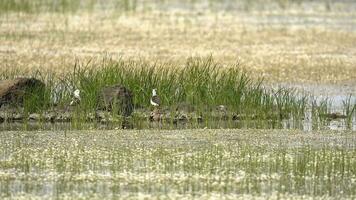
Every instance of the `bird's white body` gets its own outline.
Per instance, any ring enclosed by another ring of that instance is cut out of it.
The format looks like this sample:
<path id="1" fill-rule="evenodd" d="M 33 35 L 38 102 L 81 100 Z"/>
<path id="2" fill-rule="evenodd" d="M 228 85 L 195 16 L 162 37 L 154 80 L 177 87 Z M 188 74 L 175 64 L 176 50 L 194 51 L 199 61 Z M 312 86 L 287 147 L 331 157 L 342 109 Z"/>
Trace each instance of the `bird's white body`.
<path id="1" fill-rule="evenodd" d="M 152 92 L 152 96 L 150 100 L 151 105 L 155 106 L 153 107 L 158 107 L 160 104 L 160 100 L 157 94 L 157 89 L 153 89 Z"/>
<path id="2" fill-rule="evenodd" d="M 80 96 L 80 90 L 78 89 L 77 88 L 74 92 L 74 98 L 81 100 L 79 99 L 81 99 Z"/>
<path id="3" fill-rule="evenodd" d="M 80 90 L 78 89 L 76 89 L 73 93 L 73 99 L 70 103 L 70 105 L 74 105 L 79 103 L 81 100 L 80 94 Z"/>

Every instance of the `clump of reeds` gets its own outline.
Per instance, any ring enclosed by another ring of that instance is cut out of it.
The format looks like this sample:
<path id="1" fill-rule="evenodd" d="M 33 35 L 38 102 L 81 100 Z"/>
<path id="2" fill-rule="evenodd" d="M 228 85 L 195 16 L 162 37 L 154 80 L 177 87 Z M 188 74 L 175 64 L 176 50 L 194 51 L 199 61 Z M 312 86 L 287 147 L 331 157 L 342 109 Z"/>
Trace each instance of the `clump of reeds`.
<path id="1" fill-rule="evenodd" d="M 208 113 L 214 110 L 216 106 L 223 105 L 227 108 L 229 112 L 247 118 L 270 119 L 280 120 L 292 117 L 297 118 L 301 118 L 304 114 L 307 98 L 298 96 L 295 90 L 292 89 L 280 88 L 276 90 L 263 87 L 263 80 L 253 81 L 246 72 L 242 71 L 239 65 L 224 66 L 214 61 L 212 57 L 205 58 L 188 58 L 184 66 L 174 66 L 171 64 L 150 64 L 144 61 L 118 60 L 116 61 L 109 58 L 105 58 L 101 61 L 84 64 L 76 61 L 73 71 L 67 74 L 56 77 L 52 74 L 44 76 L 39 73 L 32 75 L 44 81 L 48 86 L 45 92 L 37 95 L 43 95 L 43 102 L 38 103 L 36 95 L 30 98 L 27 105 L 29 111 L 45 109 L 60 105 L 64 106 L 69 104 L 73 89 L 80 89 L 82 102 L 78 106 L 80 111 L 84 113 L 95 111 L 97 107 L 98 95 L 103 87 L 118 84 L 125 86 L 133 92 L 135 107 L 149 109 L 151 92 L 153 88 L 157 88 L 162 102 L 163 108 L 175 111 L 182 105 L 188 105 L 194 108 L 195 112 L 203 113 Z M 36 105 L 36 109 L 30 108 Z M 53 96 L 56 97 L 54 102 Z"/>
<path id="2" fill-rule="evenodd" d="M 351 95 L 345 100 L 343 100 L 343 103 L 344 113 L 346 117 L 346 122 L 348 127 L 351 127 L 352 125 L 352 120 L 356 115 L 356 100 L 352 101 L 352 95 Z"/>

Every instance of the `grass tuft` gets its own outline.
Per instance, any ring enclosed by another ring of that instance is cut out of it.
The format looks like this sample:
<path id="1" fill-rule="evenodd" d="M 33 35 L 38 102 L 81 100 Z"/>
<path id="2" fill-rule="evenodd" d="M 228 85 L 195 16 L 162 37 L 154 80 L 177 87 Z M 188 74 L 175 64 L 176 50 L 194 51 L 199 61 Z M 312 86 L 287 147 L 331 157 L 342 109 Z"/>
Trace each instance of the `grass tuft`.
<path id="1" fill-rule="evenodd" d="M 188 58 L 184 66 L 172 66 L 168 67 L 164 65 L 154 64 L 143 62 L 119 60 L 115 61 L 109 58 L 104 59 L 97 65 L 76 63 L 74 70 L 65 76 L 74 87 L 81 90 L 82 98 L 81 109 L 88 111 L 96 110 L 97 104 L 97 97 L 100 91 L 103 87 L 116 84 L 120 84 L 130 89 L 134 94 L 134 103 L 137 107 L 146 108 L 150 107 L 149 99 L 153 88 L 157 88 L 164 108 L 173 110 L 181 105 L 188 105 L 193 106 L 195 110 L 204 111 L 212 111 L 217 105 L 223 105 L 227 107 L 229 111 L 236 114 L 253 115 L 265 118 L 276 117 L 280 119 L 287 118 L 294 114 L 297 117 L 303 116 L 306 103 L 306 97 L 299 98 L 294 90 L 283 88 L 276 91 L 264 88 L 262 80 L 256 82 L 251 79 L 246 72 L 242 71 L 239 65 L 224 66 L 214 61 L 212 57 L 201 58 Z M 63 99 L 67 101 L 68 97 Z"/>

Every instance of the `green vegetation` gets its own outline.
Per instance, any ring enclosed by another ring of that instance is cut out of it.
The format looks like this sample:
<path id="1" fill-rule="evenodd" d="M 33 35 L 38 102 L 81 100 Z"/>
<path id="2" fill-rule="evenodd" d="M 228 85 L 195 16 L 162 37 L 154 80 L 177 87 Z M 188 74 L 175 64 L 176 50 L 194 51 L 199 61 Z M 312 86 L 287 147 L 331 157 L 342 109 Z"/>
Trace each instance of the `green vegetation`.
<path id="1" fill-rule="evenodd" d="M 330 0 L 73 0 L 0 0 L 0 80 L 22 76 L 37 78 L 45 83 L 47 87 L 27 92 L 22 107 L 13 108 L 5 106 L 0 108 L 0 199 L 239 199 L 356 199 L 356 135 L 355 131 L 356 107 L 354 84 L 356 79 L 355 56 L 355 26 L 354 2 Z M 103 87 L 120 84 L 133 91 L 135 112 L 126 120 L 117 114 L 118 108 L 114 106 L 111 113 L 97 111 L 99 93 Z M 307 87 L 322 84 L 339 84 L 333 92 L 341 95 L 350 94 L 337 109 L 331 99 L 320 99 L 287 87 L 273 87 L 285 83 L 295 83 Z M 153 87 L 157 89 L 162 101 L 161 111 L 166 119 L 160 122 L 148 121 L 152 108 L 149 101 Z M 75 89 L 81 90 L 81 101 L 79 105 L 69 106 Z M 123 128 L 140 129 L 127 131 Z"/>
<path id="2" fill-rule="evenodd" d="M 264 88 L 261 81 L 255 83 L 248 76 L 239 66 L 223 66 L 213 61 L 212 57 L 206 58 L 189 58 L 184 66 L 170 66 L 150 64 L 144 62 L 118 61 L 106 60 L 102 62 L 100 66 L 85 68 L 77 67 L 73 74 L 65 77 L 71 77 L 68 81 L 73 83 L 83 92 L 83 101 L 81 105 L 84 110 L 90 110 L 95 109 L 95 101 L 99 91 L 104 86 L 119 84 L 123 85 L 133 91 L 135 98 L 135 104 L 141 107 L 149 107 L 149 101 L 152 89 L 157 88 L 162 101 L 162 105 L 171 110 L 175 110 L 180 104 L 187 104 L 204 111 L 210 111 L 219 105 L 225 105 L 233 112 L 240 114 L 257 115 L 262 118 L 273 117 L 275 115 L 279 117 L 287 117 L 291 115 L 303 115 L 305 104 L 305 98 L 298 99 L 292 90 L 282 89 L 275 91 L 270 91 Z"/>
<path id="3" fill-rule="evenodd" d="M 297 92 L 291 89 L 281 88 L 276 90 L 264 88 L 262 80 L 258 81 L 253 81 L 238 65 L 226 66 L 221 65 L 213 60 L 211 56 L 207 58 L 189 58 L 184 66 L 169 66 L 165 65 L 151 64 L 144 62 L 105 59 L 99 63 L 87 64 L 84 66 L 77 62 L 73 71 L 56 78 L 51 74 L 43 76 L 38 73 L 34 74 L 35 77 L 44 81 L 48 87 L 46 91 L 38 94 L 44 96 L 40 98 L 35 94 L 31 95 L 25 106 L 25 111 L 44 111 L 54 106 L 50 97 L 54 95 L 59 99 L 57 104 L 64 106 L 69 105 L 74 89 L 80 89 L 82 101 L 77 107 L 83 114 L 92 112 L 97 109 L 97 102 L 100 91 L 103 87 L 118 84 L 122 85 L 130 89 L 134 95 L 134 103 L 137 108 L 144 108 L 149 111 L 150 105 L 149 100 L 151 96 L 151 92 L 153 88 L 157 88 L 162 101 L 163 109 L 167 109 L 173 113 L 185 106 L 192 107 L 195 112 L 207 114 L 215 110 L 218 105 L 225 105 L 230 113 L 247 117 L 262 119 L 271 119 L 280 120 L 292 117 L 298 119 L 303 118 L 307 100 L 306 96 L 298 97 Z M 37 99 L 43 99 L 45 102 L 39 103 Z M 10 77 L 7 75 L 2 75 L 2 77 Z M 58 91 L 58 86 L 62 86 Z"/>
<path id="4" fill-rule="evenodd" d="M 68 12 L 72 11 L 72 12 L 76 11 L 80 8 L 82 3 L 84 3 L 83 7 L 89 8 L 93 6 L 95 1 L 91 1 L 71 0 L 60 0 L 56 1 L 48 0 L 2 0 L 0 3 L 0 10 L 3 12 L 25 12 L 29 13 L 44 12 Z"/>
<path id="5" fill-rule="evenodd" d="M 97 127 L 96 123 L 88 126 L 82 123 L 93 120 L 98 107 L 98 97 L 103 87 L 119 84 L 125 86 L 134 93 L 134 105 L 135 111 L 130 119 L 133 126 L 140 129 L 152 126 L 144 122 L 152 109 L 149 99 L 153 88 L 157 88 L 162 102 L 161 110 L 165 124 L 161 128 L 177 128 L 175 124 L 180 118 L 188 118 L 189 124 L 185 128 L 201 128 L 205 127 L 216 128 L 222 127 L 229 128 L 243 127 L 256 128 L 282 128 L 284 119 L 292 128 L 303 129 L 303 120 L 312 121 L 315 130 L 328 125 L 328 119 L 345 118 L 345 125 L 348 129 L 352 129 L 356 104 L 351 95 L 343 103 L 343 111 L 335 114 L 330 110 L 333 106 L 331 101 L 327 99 L 310 102 L 313 97 L 299 93 L 295 89 L 283 88 L 274 89 L 264 86 L 264 80 L 252 80 L 247 73 L 243 71 L 239 65 L 223 65 L 214 61 L 212 57 L 197 58 L 189 58 L 183 66 L 167 63 L 163 64 L 151 63 L 145 61 L 115 60 L 106 57 L 99 61 L 88 62 L 84 64 L 77 61 L 72 70 L 63 75 L 47 74 L 38 72 L 22 75 L 35 77 L 45 82 L 47 86 L 45 90 L 33 91 L 25 98 L 24 108 L 17 111 L 27 118 L 32 113 L 39 113 L 43 120 L 48 112 L 53 111 L 60 113 L 70 110 L 70 116 L 72 124 L 71 128 L 78 129 L 85 129 L 89 127 Z M 114 109 L 104 117 L 109 121 L 121 123 L 123 119 L 118 114 L 118 110 Z M 81 93 L 81 103 L 74 106 L 69 106 L 75 89 L 79 89 Z M 0 75 L 1 79 L 10 78 L 20 75 L 14 71 L 6 71 Z M 225 111 L 219 110 L 219 105 L 224 105 Z M 310 118 L 305 118 L 310 112 Z M 32 129 L 26 126 L 25 130 Z M 203 119 L 197 122 L 198 118 Z M 110 129 L 111 125 L 106 127 Z M 236 119 L 239 123 L 234 122 Z"/>
<path id="6" fill-rule="evenodd" d="M 346 116 L 346 122 L 348 127 L 352 127 L 352 120 L 356 115 L 356 99 L 354 100 L 352 100 L 352 96 L 350 95 L 347 99 L 343 101 L 343 104 L 344 112 Z"/>
<path id="7" fill-rule="evenodd" d="M 307 134 L 296 131 L 218 130 L 154 131 L 145 131 L 94 131 L 72 132 L 0 132 L 0 198 L 34 198 L 38 197 L 59 198 L 77 198 L 86 199 L 130 197 L 135 198 L 149 197 L 174 198 L 190 197 L 205 199 L 209 197 L 229 198 L 234 199 L 239 197 L 250 198 L 257 197 L 284 198 L 332 198 L 353 199 L 356 195 L 356 161 L 355 132 L 334 133 L 330 132 Z"/>
<path id="8" fill-rule="evenodd" d="M 155 9 L 159 8 L 163 9 L 173 5 L 187 6 L 192 8 L 204 6 L 204 1 L 200 0 L 187 0 L 181 1 L 173 0 L 163 1 L 165 0 L 157 1 L 151 0 L 147 1 L 133 0 L 111 0 L 107 1 L 93 0 L 21 0 L 2 0 L 0 3 L 0 11 L 5 12 L 24 12 L 28 13 L 45 12 L 66 12 L 89 11 L 104 9 L 105 10 L 128 11 L 138 11 L 150 10 L 153 6 Z M 264 9 L 269 6 L 264 5 L 267 1 L 259 0 L 235 0 L 227 2 L 222 0 L 209 0 L 207 9 L 211 10 L 215 10 L 220 7 L 221 8 L 225 7 L 228 5 L 233 5 L 238 9 L 242 9 L 247 11 L 251 9 Z M 267 4 L 273 4 L 282 9 L 286 9 L 294 5 L 300 5 L 301 3 L 310 0 L 269 0 Z M 326 9 L 330 7 L 330 0 L 324 0 Z"/>

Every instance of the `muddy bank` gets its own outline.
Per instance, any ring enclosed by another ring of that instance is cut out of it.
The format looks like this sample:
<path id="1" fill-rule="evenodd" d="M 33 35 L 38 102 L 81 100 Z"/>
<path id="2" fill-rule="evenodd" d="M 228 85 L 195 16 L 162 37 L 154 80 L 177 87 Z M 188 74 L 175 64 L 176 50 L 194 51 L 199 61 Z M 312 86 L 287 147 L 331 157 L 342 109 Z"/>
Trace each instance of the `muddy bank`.
<path id="1" fill-rule="evenodd" d="M 0 109 L 0 122 L 25 122 L 30 121 L 34 122 L 38 121 L 55 123 L 58 122 L 70 122 L 75 120 L 85 122 L 91 122 L 95 121 L 100 122 L 115 122 L 125 120 L 141 120 L 170 122 L 189 121 L 196 121 L 200 122 L 204 119 L 221 120 L 231 120 L 252 119 L 256 119 L 259 117 L 255 115 L 240 115 L 233 113 L 227 113 L 213 112 L 205 115 L 199 114 L 196 112 L 185 113 L 183 112 L 172 113 L 168 111 L 164 112 L 155 113 L 148 110 L 139 109 L 134 111 L 131 116 L 124 117 L 120 115 L 114 114 L 112 112 L 99 110 L 94 112 L 84 113 L 72 107 L 67 109 L 46 111 L 42 113 L 38 113 L 24 114 L 23 108 L 11 109 Z M 157 119 L 152 117 L 157 114 L 160 116 Z"/>

